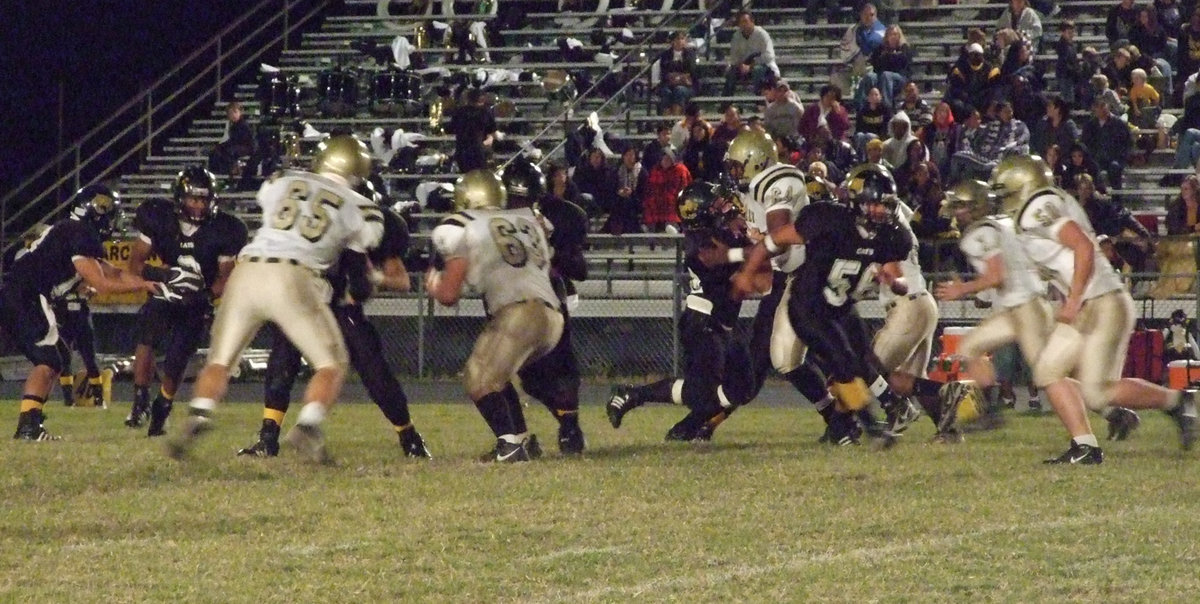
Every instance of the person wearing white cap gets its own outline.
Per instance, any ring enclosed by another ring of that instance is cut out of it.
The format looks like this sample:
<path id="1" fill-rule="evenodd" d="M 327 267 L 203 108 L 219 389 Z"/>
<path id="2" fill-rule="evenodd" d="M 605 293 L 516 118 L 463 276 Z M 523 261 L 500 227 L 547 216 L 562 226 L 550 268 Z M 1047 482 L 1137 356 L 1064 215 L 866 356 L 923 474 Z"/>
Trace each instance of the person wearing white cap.
<path id="1" fill-rule="evenodd" d="M 966 62 L 960 62 L 951 70 L 949 91 L 947 96 L 960 104 L 965 103 L 977 108 L 987 107 L 991 99 L 993 90 L 1000 80 L 1000 74 L 999 69 L 989 63 L 985 58 L 982 46 L 977 43 L 971 43 L 966 48 Z"/>

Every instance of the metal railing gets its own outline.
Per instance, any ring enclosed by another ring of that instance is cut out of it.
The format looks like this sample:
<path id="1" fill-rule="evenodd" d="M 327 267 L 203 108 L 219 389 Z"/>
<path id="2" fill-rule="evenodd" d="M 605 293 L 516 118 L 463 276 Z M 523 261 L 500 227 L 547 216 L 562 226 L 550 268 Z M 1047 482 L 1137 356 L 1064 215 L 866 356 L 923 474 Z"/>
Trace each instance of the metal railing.
<path id="1" fill-rule="evenodd" d="M 0 258 L 19 242 L 24 232 L 39 221 L 62 211 L 71 192 L 85 183 L 109 179 L 130 167 L 131 163 L 152 155 L 156 138 L 174 130 L 199 104 L 220 101 L 232 81 L 249 65 L 278 48 L 287 48 L 291 35 L 326 9 L 329 0 L 261 0 L 201 47 L 193 52 L 40 168 L 0 199 Z"/>

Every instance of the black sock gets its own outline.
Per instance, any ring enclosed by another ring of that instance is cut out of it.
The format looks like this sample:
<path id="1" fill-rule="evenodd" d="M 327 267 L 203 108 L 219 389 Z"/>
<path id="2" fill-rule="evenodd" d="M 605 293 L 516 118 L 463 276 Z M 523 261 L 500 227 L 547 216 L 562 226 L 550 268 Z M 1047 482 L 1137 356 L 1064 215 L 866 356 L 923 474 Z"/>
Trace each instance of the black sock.
<path id="1" fill-rule="evenodd" d="M 135 388 L 133 400 L 133 409 L 144 411 L 148 409 L 150 401 L 149 394 L 149 390 L 148 386 L 141 386 L 135 385 Z"/>
<path id="2" fill-rule="evenodd" d="M 513 428 L 513 423 L 510 415 L 507 397 L 502 391 L 487 394 L 474 403 L 487 424 L 497 438 L 502 435 L 518 433 Z"/>
<path id="3" fill-rule="evenodd" d="M 506 399 L 514 434 L 524 433 L 528 430 L 521 405 L 519 395 L 513 384 L 509 383 L 506 388 L 502 391 Z"/>
<path id="4" fill-rule="evenodd" d="M 631 389 L 636 397 L 643 402 L 654 403 L 662 403 L 673 404 L 672 391 L 676 378 L 666 378 L 647 385 L 636 387 Z"/>
<path id="5" fill-rule="evenodd" d="M 936 397 L 944 384 L 939 382 L 923 378 L 914 378 L 913 394 L 917 396 L 931 396 Z"/>
<path id="6" fill-rule="evenodd" d="M 918 394 L 915 398 L 921 406 L 926 415 L 931 419 L 936 426 L 941 425 L 941 405 L 940 398 L 935 395 L 931 396 Z"/>
<path id="7" fill-rule="evenodd" d="M 579 426 L 578 411 L 566 411 L 561 413 L 557 411 L 554 414 L 559 423 L 560 430 L 566 430 L 577 429 Z"/>

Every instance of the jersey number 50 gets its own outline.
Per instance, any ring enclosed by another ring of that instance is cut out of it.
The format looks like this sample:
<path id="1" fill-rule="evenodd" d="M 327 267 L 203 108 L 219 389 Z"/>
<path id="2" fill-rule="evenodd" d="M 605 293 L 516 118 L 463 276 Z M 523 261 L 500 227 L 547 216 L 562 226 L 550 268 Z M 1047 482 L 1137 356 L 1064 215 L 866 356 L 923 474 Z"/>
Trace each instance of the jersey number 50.
<path id="1" fill-rule="evenodd" d="M 295 181 L 290 186 L 286 195 L 272 217 L 271 227 L 280 230 L 289 230 L 297 226 L 299 234 L 307 240 L 314 243 L 320 240 L 331 226 L 330 209 L 336 211 L 343 205 L 344 200 L 332 192 L 322 188 L 317 188 L 315 198 L 310 198 L 314 192 L 308 182 Z M 302 208 L 306 206 L 311 209 L 311 213 L 303 213 Z"/>
<path id="2" fill-rule="evenodd" d="M 541 246 L 539 227 L 527 220 L 517 219 L 515 224 L 507 219 L 499 217 L 493 217 L 489 222 L 489 228 L 499 254 L 505 263 L 517 268 L 523 267 L 531 260 L 538 269 L 544 268 L 546 263 L 546 255 Z"/>

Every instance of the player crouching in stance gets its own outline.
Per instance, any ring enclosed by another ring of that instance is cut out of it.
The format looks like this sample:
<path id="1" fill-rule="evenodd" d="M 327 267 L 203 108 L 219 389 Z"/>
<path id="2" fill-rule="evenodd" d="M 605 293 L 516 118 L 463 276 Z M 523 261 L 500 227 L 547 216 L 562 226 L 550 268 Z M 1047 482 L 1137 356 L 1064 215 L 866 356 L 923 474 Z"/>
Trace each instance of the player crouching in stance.
<path id="1" fill-rule="evenodd" d="M 625 415 L 634 408 L 646 403 L 671 403 L 685 405 L 691 412 L 667 432 L 666 440 L 693 440 L 709 418 L 725 413 L 749 401 L 756 389 L 748 347 L 734 337 L 733 332 L 742 303 L 730 295 L 730 279 L 741 265 L 722 262 L 706 262 L 701 258 L 708 252 L 749 246 L 743 209 L 736 193 L 722 186 L 699 181 L 691 184 L 680 193 L 677 203 L 685 238 L 685 262 L 690 278 L 690 289 L 679 327 L 685 373 L 682 378 L 668 378 L 643 386 L 618 386 L 605 410 L 614 428 L 619 428 Z M 770 288 L 769 273 L 764 273 L 760 289 Z"/>
<path id="2" fill-rule="evenodd" d="M 405 456 L 419 458 L 431 458 L 427 446 L 411 420 L 406 393 L 388 364 L 379 334 L 364 314 L 364 304 L 372 294 L 372 286 L 402 292 L 408 291 L 412 285 L 402 259 L 408 248 L 409 234 L 406 221 L 390 209 L 382 208 L 383 234 L 380 244 L 367 251 L 368 267 L 356 252 L 344 251 L 327 277 L 332 287 L 332 310 L 347 348 L 351 365 L 358 374 L 370 397 L 394 428 Z M 258 439 L 253 445 L 240 449 L 238 455 L 273 457 L 279 453 L 279 439 L 284 417 L 290 405 L 290 395 L 302 364 L 301 352 L 277 329 L 273 329 L 271 350 L 265 374 L 263 418 Z M 378 194 L 367 180 L 358 190 L 378 205 Z"/>
<path id="3" fill-rule="evenodd" d="M 445 307 L 458 303 L 465 285 L 481 295 L 488 320 L 467 361 L 464 373 L 465 390 L 498 440 L 486 459 L 498 462 L 524 462 L 540 456 L 541 450 L 535 435 L 529 434 L 520 401 L 512 381 L 518 370 L 531 368 L 533 363 L 549 354 L 561 339 L 564 323 L 559 300 L 550 279 L 550 249 L 538 217 L 530 208 L 507 209 L 506 191 L 498 175 L 482 169 L 465 173 L 455 185 L 455 206 L 461 211 L 444 219 L 433 231 L 431 236 L 440 269 L 435 266 L 426 275 L 426 287 L 431 297 Z"/>
<path id="4" fill-rule="evenodd" d="M 1140 379 L 1120 378 L 1130 336 L 1135 326 L 1134 303 L 1121 278 L 1100 251 L 1085 210 L 1070 195 L 1054 187 L 1050 168 L 1037 156 L 1014 156 L 1003 159 L 992 172 L 990 185 L 1004 212 L 1013 217 L 1020 243 L 1043 280 L 1062 294 L 1063 300 L 1054 317 L 1057 321 L 1033 367 L 1035 384 L 1045 389 L 1055 410 L 1072 437 L 1069 449 L 1046 463 L 1100 464 L 1104 456 L 1089 425 L 1084 405 L 1108 418 L 1123 412 L 1116 409 L 1162 409 L 1177 423 L 1182 447 L 1190 450 L 1196 438 L 1196 408 L 1192 392 L 1173 391 Z"/>
<path id="5" fill-rule="evenodd" d="M 322 462 L 328 459 L 320 426 L 342 387 L 348 361 L 347 352 L 330 305 L 330 286 L 323 276 L 345 249 L 362 256 L 356 262 L 366 265 L 365 251 L 378 244 L 382 231 L 382 218 L 375 204 L 352 189 L 370 173 L 371 159 L 365 145 L 350 136 L 337 136 L 324 141 L 313 161 L 312 172 L 286 171 L 265 182 L 256 197 L 263 211 L 261 227 L 239 255 L 214 320 L 208 362 L 197 379 L 187 421 L 168 444 L 168 456 L 181 459 L 191 448 L 199 435 L 211 428 L 211 414 L 227 389 L 230 368 L 264 322 L 274 322 L 316 370 L 305 392 L 306 403 L 286 440 L 312 461 Z"/>
<path id="6" fill-rule="evenodd" d="M 44 427 L 43 405 L 61 369 L 62 358 L 58 349 L 59 335 L 51 303 L 73 290 L 82 282 L 97 293 L 159 292 L 160 284 L 146 280 L 135 274 L 118 269 L 106 263 L 102 242 L 111 235 L 119 208 L 117 194 L 106 186 L 94 184 L 79 190 L 70 201 L 71 214 L 44 231 L 30 246 L 28 252 L 16 259 L 5 275 L 0 290 L 0 323 L 16 342 L 22 353 L 34 366 L 24 384 L 17 429 L 14 438 L 27 441 L 55 440 Z"/>
<path id="7" fill-rule="evenodd" d="M 896 440 L 895 434 L 876 421 L 868 405 L 898 406 L 903 402 L 871 363 L 872 352 L 865 326 L 854 309 L 855 301 L 873 286 L 874 279 L 900 293 L 906 293 L 900 261 L 907 257 L 913 245 L 912 237 L 895 223 L 894 195 L 880 198 L 869 197 L 851 207 L 829 203 L 810 204 L 801 210 L 794 223 L 773 230 L 748 254 L 742 268 L 732 277 L 735 296 L 745 296 L 755 291 L 755 274 L 768 259 L 793 245 L 806 245 L 806 259 L 793 275 L 787 307 L 789 320 L 799 339 L 815 357 L 819 367 L 830 375 L 833 382 L 830 388 L 840 409 L 855 414 L 863 429 L 879 448 L 891 446 Z"/>

